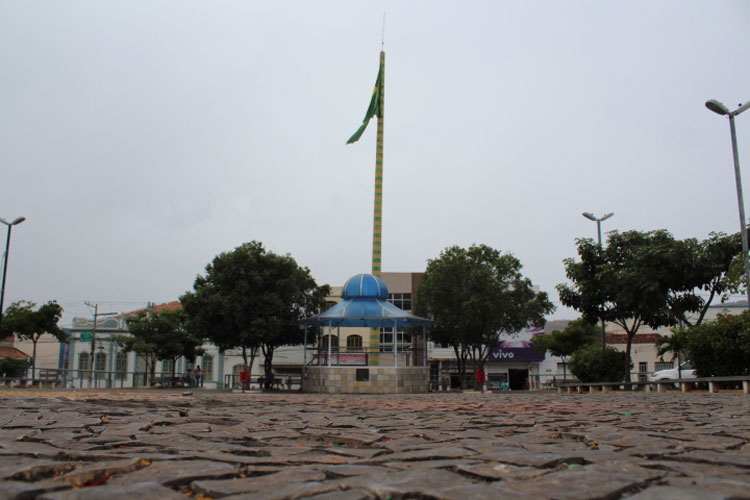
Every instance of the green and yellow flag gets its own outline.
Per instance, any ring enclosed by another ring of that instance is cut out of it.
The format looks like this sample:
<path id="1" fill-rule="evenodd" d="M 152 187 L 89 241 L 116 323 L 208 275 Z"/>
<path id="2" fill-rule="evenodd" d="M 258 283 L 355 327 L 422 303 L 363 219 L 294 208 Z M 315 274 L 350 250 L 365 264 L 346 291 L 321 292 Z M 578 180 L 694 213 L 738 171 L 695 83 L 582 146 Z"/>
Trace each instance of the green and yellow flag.
<path id="1" fill-rule="evenodd" d="M 358 141 L 365 130 L 370 120 L 373 116 L 377 116 L 378 118 L 382 118 L 382 110 L 380 105 L 381 101 L 382 81 L 382 73 L 383 69 L 381 65 L 378 73 L 373 92 L 372 98 L 362 124 L 355 133 L 351 136 L 347 142 L 348 145 Z"/>

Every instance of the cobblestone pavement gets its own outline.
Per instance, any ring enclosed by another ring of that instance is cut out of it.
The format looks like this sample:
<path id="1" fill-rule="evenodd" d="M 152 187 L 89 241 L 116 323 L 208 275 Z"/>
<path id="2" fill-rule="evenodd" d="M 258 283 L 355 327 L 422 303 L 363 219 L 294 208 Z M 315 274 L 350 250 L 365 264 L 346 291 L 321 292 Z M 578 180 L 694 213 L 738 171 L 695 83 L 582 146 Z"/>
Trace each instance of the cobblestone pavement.
<path id="1" fill-rule="evenodd" d="M 519 499 L 524 498 L 679 499 L 750 498 L 750 397 L 738 394 L 663 394 L 649 393 L 558 395 L 553 393 L 443 394 L 371 396 L 337 396 L 298 394 L 251 394 L 158 392 L 26 393 L 0 392 L 0 498 L 162 500 L 191 498 L 360 500 L 365 499 Z"/>

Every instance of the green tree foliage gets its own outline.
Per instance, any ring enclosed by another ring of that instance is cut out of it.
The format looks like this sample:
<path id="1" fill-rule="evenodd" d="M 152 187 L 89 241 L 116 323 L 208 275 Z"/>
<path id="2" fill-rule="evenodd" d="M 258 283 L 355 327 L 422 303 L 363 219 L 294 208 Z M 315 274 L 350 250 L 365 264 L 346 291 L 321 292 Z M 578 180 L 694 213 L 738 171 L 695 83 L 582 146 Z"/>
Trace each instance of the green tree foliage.
<path id="1" fill-rule="evenodd" d="M 553 356 L 559 356 L 563 362 L 564 370 L 566 370 L 568 357 L 581 347 L 595 343 L 599 334 L 598 327 L 595 325 L 582 319 L 578 319 L 570 322 L 563 331 L 555 330 L 549 334 L 535 335 L 533 338 L 533 345 L 535 350 L 541 354 L 545 354 L 548 350 Z M 564 378 L 567 378 L 567 373 L 564 373 Z"/>
<path id="2" fill-rule="evenodd" d="M 265 250 L 262 243 L 254 241 L 241 245 L 232 251 L 219 254 L 207 265 L 205 274 L 196 278 L 193 291 L 185 293 L 180 299 L 189 318 L 188 329 L 210 340 L 222 351 L 241 347 L 246 367 L 252 367 L 252 358 L 248 361 L 248 352 L 252 355 L 260 348 L 265 358 L 265 370 L 271 373 L 274 351 L 281 345 L 297 345 L 303 342 L 304 330 L 300 324 L 301 320 L 323 309 L 325 296 L 330 293 L 328 285 L 318 286 L 307 268 L 300 267 L 290 255 L 281 256 Z"/>
<path id="3" fill-rule="evenodd" d="M 476 368 L 482 367 L 490 353 L 499 346 L 499 334 L 516 332 L 528 326 L 545 324 L 544 316 L 555 310 L 546 293 L 535 291 L 532 282 L 521 274 L 522 264 L 513 255 L 506 254 L 485 245 L 473 245 L 467 249 L 456 246 L 446 248 L 437 259 L 431 259 L 419 285 L 416 308 L 419 314 L 430 317 L 438 323 L 430 328 L 431 340 L 454 348 L 463 384 L 467 359 L 471 358 Z"/>
<path id="4" fill-rule="evenodd" d="M 31 361 L 24 359 L 4 358 L 0 358 L 0 377 L 15 378 L 24 377 L 28 369 L 31 365 Z"/>
<path id="5" fill-rule="evenodd" d="M 665 326 L 674 326 L 690 312 L 699 312 L 704 305 L 701 298 L 696 295 L 696 289 L 706 286 L 719 290 L 722 286 L 709 278 L 721 268 L 707 265 L 714 258 L 702 257 L 703 253 L 712 254 L 722 239 L 717 237 L 715 242 L 699 244 L 694 240 L 677 241 L 665 230 L 647 232 L 631 231 L 622 233 L 611 232 L 606 248 L 601 248 L 590 239 L 577 239 L 580 262 L 568 258 L 564 261 L 567 277 L 573 282 L 572 286 L 561 284 L 557 287 L 562 303 L 579 311 L 590 322 L 601 320 L 612 322 L 622 327 L 627 334 L 626 365 L 630 367 L 630 352 L 633 338 L 643 324 L 655 329 Z"/>
<path id="6" fill-rule="evenodd" d="M 685 261 L 681 263 L 682 283 L 670 293 L 669 306 L 678 319 L 685 325 L 689 327 L 701 324 L 713 300 L 718 297 L 725 301 L 729 293 L 738 293 L 744 280 L 744 263 L 741 256 L 741 242 L 740 233 L 729 235 L 721 233 L 711 233 L 707 239 L 700 242 L 694 239 L 689 239 L 682 242 L 688 251 L 685 255 Z M 694 319 L 689 313 L 696 313 Z"/>
<path id="7" fill-rule="evenodd" d="M 619 382 L 625 380 L 630 371 L 630 366 L 625 364 L 626 358 L 626 354 L 611 347 L 607 347 L 603 349 L 598 344 L 590 344 L 575 351 L 571 357 L 569 365 L 571 371 L 577 378 L 583 382 Z"/>
<path id="8" fill-rule="evenodd" d="M 719 315 L 716 320 L 692 328 L 684 332 L 685 340 L 685 350 L 690 361 L 699 377 L 750 375 L 750 311 L 745 311 L 739 315 Z"/>
<path id="9" fill-rule="evenodd" d="M 57 325 L 64 309 L 55 301 L 50 301 L 34 310 L 36 303 L 28 301 L 19 301 L 11 304 L 4 313 L 2 326 L 3 332 L 0 333 L 0 338 L 5 338 L 14 334 L 21 340 L 30 340 L 33 344 L 33 351 L 31 360 L 32 378 L 35 377 L 35 371 L 37 344 L 42 335 L 50 333 L 57 341 L 68 343 L 67 334 Z"/>
<path id="10" fill-rule="evenodd" d="M 201 349 L 202 339 L 188 332 L 185 327 L 186 315 L 181 309 L 173 310 L 154 311 L 150 309 L 140 311 L 133 316 L 127 319 L 127 324 L 129 335 L 119 335 L 114 338 L 125 352 L 135 352 L 145 360 L 147 372 L 150 380 L 155 376 L 156 360 L 175 360 L 179 357 L 184 356 L 190 360 L 194 360 L 196 356 L 202 353 Z"/>

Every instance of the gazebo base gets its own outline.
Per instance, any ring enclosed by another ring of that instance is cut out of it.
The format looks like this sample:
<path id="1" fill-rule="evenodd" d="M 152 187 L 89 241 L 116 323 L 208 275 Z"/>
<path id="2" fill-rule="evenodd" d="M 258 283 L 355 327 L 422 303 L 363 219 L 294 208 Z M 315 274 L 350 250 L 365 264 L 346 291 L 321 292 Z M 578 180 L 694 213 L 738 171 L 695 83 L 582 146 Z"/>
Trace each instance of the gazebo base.
<path id="1" fill-rule="evenodd" d="M 400 367 L 366 366 L 362 367 L 352 366 L 307 366 L 305 372 L 302 383 L 302 391 L 312 393 L 349 394 L 382 394 L 421 393 L 428 392 L 429 376 L 429 367 Z"/>

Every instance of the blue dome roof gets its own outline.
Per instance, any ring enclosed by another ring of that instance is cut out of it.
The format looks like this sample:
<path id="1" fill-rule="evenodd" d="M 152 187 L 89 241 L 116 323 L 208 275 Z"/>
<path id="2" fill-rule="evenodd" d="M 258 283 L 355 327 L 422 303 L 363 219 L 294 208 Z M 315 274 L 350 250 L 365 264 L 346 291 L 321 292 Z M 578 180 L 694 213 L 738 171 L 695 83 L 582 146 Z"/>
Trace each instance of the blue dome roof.
<path id="1" fill-rule="evenodd" d="M 375 276 L 370 274 L 359 274 L 350 278 L 344 285 L 342 292 L 342 299 L 350 299 L 360 297 L 369 297 L 387 300 L 389 295 L 387 287 L 381 278 Z"/>

